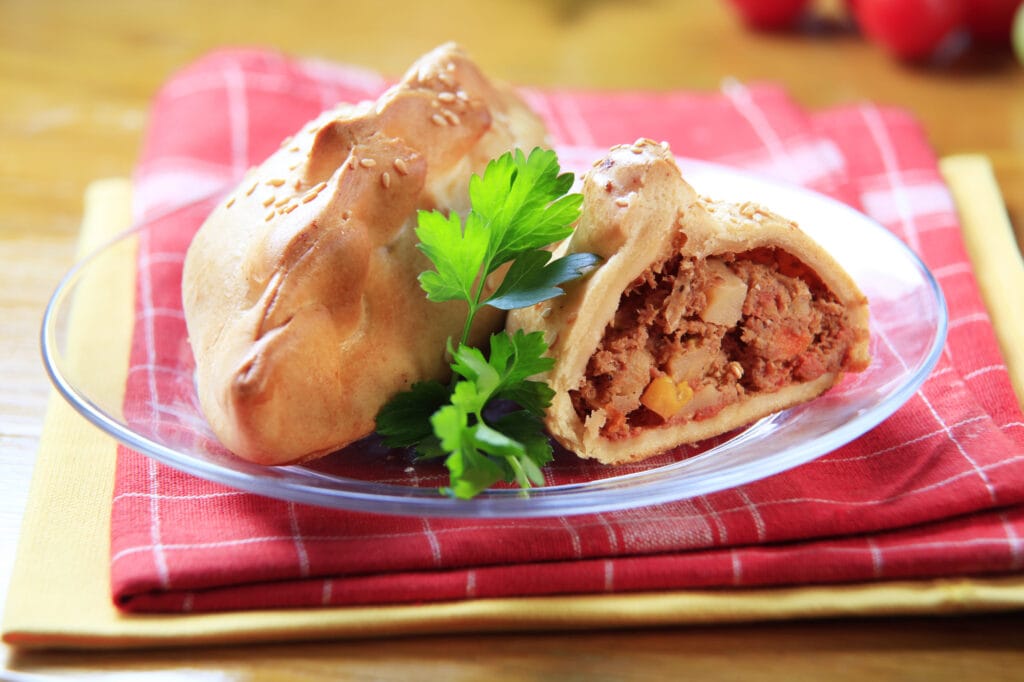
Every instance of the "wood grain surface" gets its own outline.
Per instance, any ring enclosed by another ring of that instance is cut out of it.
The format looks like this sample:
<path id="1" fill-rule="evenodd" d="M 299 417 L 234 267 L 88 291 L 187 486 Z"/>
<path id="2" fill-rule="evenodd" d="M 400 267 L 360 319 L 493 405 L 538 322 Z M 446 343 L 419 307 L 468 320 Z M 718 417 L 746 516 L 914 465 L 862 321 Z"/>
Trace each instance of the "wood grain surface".
<path id="1" fill-rule="evenodd" d="M 71 262 L 85 186 L 95 178 L 130 175 L 138 151 L 150 97 L 169 74 L 210 49 L 226 45 L 263 45 L 300 55 L 358 64 L 394 76 L 422 53 L 446 39 L 461 42 L 489 72 L 519 84 L 589 88 L 716 89 L 726 77 L 785 83 L 800 103 L 812 107 L 866 100 L 910 108 L 921 119 L 939 155 L 976 151 L 990 156 L 1020 242 L 1024 241 L 1024 72 L 1007 51 L 978 49 L 938 67 L 912 67 L 892 62 L 839 19 L 818 22 L 790 35 L 767 35 L 744 32 L 721 0 L 493 0 L 358 2 L 241 2 L 0 0 L 0 349 L 0 586 L 7 583 L 49 386 L 39 359 L 37 332 L 46 300 Z M 3 652 L 6 666 L 0 678 L 279 680 L 476 680 L 723 679 L 836 680 L 1024 680 L 1024 614 L 954 618 L 838 621 L 568 634 L 489 635 L 205 649 L 183 652 L 85 653 Z M 824 3 L 826 16 L 838 17 L 837 3 Z"/>

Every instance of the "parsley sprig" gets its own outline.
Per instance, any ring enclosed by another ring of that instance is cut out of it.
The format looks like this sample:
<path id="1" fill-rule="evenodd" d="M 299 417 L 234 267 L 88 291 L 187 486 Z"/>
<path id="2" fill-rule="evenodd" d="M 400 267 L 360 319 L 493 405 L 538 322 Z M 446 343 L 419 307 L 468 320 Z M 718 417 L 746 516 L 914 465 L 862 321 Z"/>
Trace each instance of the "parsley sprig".
<path id="1" fill-rule="evenodd" d="M 423 210 L 418 215 L 418 246 L 435 266 L 418 277 L 429 301 L 464 301 L 469 307 L 459 343 L 447 342 L 453 377 L 448 385 L 435 381 L 418 382 L 385 405 L 377 416 L 377 430 L 389 447 L 413 447 L 422 458 L 444 458 L 451 479 L 447 493 L 466 500 L 501 480 L 514 482 L 523 488 L 544 483 L 541 467 L 552 459 L 552 449 L 542 427 L 543 412 L 555 394 L 546 383 L 529 378 L 553 367 L 553 359 L 544 355 L 549 350 L 541 332 L 492 333 L 487 354 L 467 344 L 474 317 L 485 306 L 506 310 L 529 306 L 564 293 L 558 286 L 583 275 L 600 260 L 594 254 L 578 253 L 553 260 L 546 247 L 569 236 L 580 211 L 583 196 L 569 193 L 574 175 L 561 172 L 555 152 L 536 148 L 527 156 L 517 149 L 490 162 L 482 176 L 473 175 L 468 189 L 472 207 L 466 216 Z M 511 262 L 498 288 L 487 294 L 486 280 L 492 273 Z"/>

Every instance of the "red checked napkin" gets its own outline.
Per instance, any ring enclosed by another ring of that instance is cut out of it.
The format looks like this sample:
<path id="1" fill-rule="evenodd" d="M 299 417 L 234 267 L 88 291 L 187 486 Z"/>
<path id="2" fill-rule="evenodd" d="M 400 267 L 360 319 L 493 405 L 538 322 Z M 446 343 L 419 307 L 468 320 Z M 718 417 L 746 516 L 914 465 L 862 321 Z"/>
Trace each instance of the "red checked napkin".
<path id="1" fill-rule="evenodd" d="M 699 498 L 620 512 L 527 520 L 460 520 L 376 515 L 328 510 L 243 493 L 165 467 L 122 446 L 119 454 L 112 522 L 111 558 L 113 599 L 128 611 L 197 611 L 295 606 L 407 603 L 491 597 L 805 584 L 1020 572 L 1024 562 L 1024 424 L 962 244 L 955 210 L 922 130 L 907 112 L 864 104 L 808 113 L 777 86 L 730 84 L 717 93 L 594 93 L 524 90 L 525 97 L 546 120 L 560 150 L 598 149 L 644 137 L 669 141 L 675 154 L 729 164 L 827 193 L 868 213 L 903 239 L 934 270 L 947 298 L 951 321 L 947 347 L 934 373 L 901 410 L 863 437 L 821 459 L 756 483 Z M 138 216 L 147 219 L 229 186 L 300 126 L 333 103 L 376 97 L 387 83 L 367 71 L 253 51 L 225 51 L 212 54 L 174 76 L 158 94 L 135 184 Z M 163 218 L 176 224 L 140 242 L 137 315 L 128 393 L 157 405 L 173 379 L 153 370 L 155 361 L 188 352 L 178 289 L 184 248 L 211 206 L 208 202 Z"/>

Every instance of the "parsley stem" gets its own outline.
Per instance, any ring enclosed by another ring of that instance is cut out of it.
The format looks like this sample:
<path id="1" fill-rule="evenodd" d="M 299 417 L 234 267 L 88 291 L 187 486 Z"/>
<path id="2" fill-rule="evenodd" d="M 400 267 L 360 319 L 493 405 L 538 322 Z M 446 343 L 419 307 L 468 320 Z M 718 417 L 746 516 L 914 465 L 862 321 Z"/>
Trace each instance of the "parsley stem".
<path id="1" fill-rule="evenodd" d="M 459 346 L 465 346 L 467 343 L 473 319 L 476 312 L 476 305 L 472 302 L 469 303 L 469 311 L 466 318 Z"/>
<path id="2" fill-rule="evenodd" d="M 486 279 L 491 272 L 491 263 L 489 259 L 484 262 L 480 271 L 482 273 L 470 300 L 467 301 L 469 308 L 463 329 L 460 345 L 467 345 L 472 324 L 478 310 L 482 307 L 481 300 L 486 283 Z"/>
<path id="3" fill-rule="evenodd" d="M 532 487 L 530 480 L 522 466 L 522 465 L 515 457 L 509 456 L 504 457 L 513 471 L 517 482 L 522 489 L 528 489 Z"/>

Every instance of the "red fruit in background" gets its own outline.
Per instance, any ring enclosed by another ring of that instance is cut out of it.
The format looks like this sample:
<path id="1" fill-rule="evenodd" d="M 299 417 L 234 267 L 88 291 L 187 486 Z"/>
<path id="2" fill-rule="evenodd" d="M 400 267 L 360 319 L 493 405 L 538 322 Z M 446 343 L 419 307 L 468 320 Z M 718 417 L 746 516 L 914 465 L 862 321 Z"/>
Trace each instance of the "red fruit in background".
<path id="1" fill-rule="evenodd" d="M 745 24 L 752 28 L 763 30 L 779 30 L 791 27 L 801 15 L 808 4 L 810 0 L 729 0 L 730 4 L 737 10 Z"/>
<path id="2" fill-rule="evenodd" d="M 857 0 L 855 4 L 856 19 L 864 34 L 896 57 L 909 60 L 919 60 L 931 56 L 943 42 L 963 24 L 963 6 L 961 0 Z"/>
<path id="3" fill-rule="evenodd" d="M 1004 45 L 1010 44 L 1013 21 L 1017 8 L 1024 4 L 1024 0 L 970 0 L 965 11 L 965 21 L 972 35 L 980 41 Z"/>

